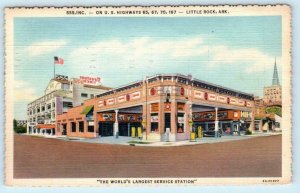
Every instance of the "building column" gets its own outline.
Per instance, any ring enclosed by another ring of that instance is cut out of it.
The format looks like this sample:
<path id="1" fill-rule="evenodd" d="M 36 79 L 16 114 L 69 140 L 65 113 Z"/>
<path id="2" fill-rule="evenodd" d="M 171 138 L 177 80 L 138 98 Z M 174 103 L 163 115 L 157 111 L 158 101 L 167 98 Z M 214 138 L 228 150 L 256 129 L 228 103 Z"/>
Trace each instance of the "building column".
<path id="1" fill-rule="evenodd" d="M 28 136 L 30 127 L 28 123 L 27 123 L 26 127 L 27 125 L 27 131 L 26 132 Z"/>
<path id="2" fill-rule="evenodd" d="M 118 125 L 119 127 L 118 122 L 118 111 L 120 110 L 115 110 L 115 116 L 114 131 L 114 135 L 117 139 L 118 137 L 119 133 L 119 129 Z"/>
<path id="3" fill-rule="evenodd" d="M 218 107 L 216 107 L 215 110 L 215 137 L 218 137 L 219 121 L 218 118 Z"/>
<path id="4" fill-rule="evenodd" d="M 51 129 L 51 132 L 50 134 L 52 137 L 53 133 L 53 129 Z"/>
<path id="5" fill-rule="evenodd" d="M 151 123 L 150 108 L 150 104 L 145 103 L 144 105 L 143 103 L 142 110 L 142 124 L 145 128 L 146 129 L 145 133 L 145 137 L 146 138 L 143 138 L 147 140 L 148 136 L 151 132 Z M 131 129 L 130 125 L 129 128 Z M 143 133 L 144 135 L 144 132 Z"/>
<path id="6" fill-rule="evenodd" d="M 128 136 L 130 136 L 130 132 L 131 128 L 130 127 L 130 123 L 128 123 Z"/>
<path id="7" fill-rule="evenodd" d="M 185 105 L 186 105 L 185 110 L 184 118 L 185 120 L 184 128 L 184 132 L 186 136 L 186 139 L 190 139 L 190 134 L 192 131 L 192 124 L 191 126 L 192 120 L 192 102 L 188 101 L 187 101 Z"/>
<path id="8" fill-rule="evenodd" d="M 172 141 L 176 141 L 177 125 L 177 108 L 176 101 L 174 100 L 172 101 L 171 102 L 171 124 L 169 140 Z"/>
<path id="9" fill-rule="evenodd" d="M 164 135 L 165 132 L 164 131 L 165 127 L 164 129 L 165 125 L 165 121 L 164 118 L 165 120 L 164 112 L 165 114 L 164 109 L 164 101 L 161 100 L 159 103 L 159 107 L 158 118 L 158 122 L 159 120 L 158 125 L 159 133 L 161 136 Z"/>
<path id="10" fill-rule="evenodd" d="M 252 131 L 252 134 L 255 130 L 255 122 L 254 111 L 254 107 L 250 113 L 251 122 L 249 130 Z"/>

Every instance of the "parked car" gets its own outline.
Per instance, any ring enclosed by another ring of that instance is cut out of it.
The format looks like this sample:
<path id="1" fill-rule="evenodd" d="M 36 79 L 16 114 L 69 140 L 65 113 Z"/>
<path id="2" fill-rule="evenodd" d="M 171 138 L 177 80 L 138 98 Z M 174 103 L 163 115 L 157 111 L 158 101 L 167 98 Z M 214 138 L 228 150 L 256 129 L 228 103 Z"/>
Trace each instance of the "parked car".
<path id="1" fill-rule="evenodd" d="M 203 137 L 215 137 L 215 131 L 213 130 L 204 130 L 203 133 Z M 220 137 L 224 134 L 221 133 L 223 133 L 221 129 L 219 129 L 218 132 L 218 137 Z"/>

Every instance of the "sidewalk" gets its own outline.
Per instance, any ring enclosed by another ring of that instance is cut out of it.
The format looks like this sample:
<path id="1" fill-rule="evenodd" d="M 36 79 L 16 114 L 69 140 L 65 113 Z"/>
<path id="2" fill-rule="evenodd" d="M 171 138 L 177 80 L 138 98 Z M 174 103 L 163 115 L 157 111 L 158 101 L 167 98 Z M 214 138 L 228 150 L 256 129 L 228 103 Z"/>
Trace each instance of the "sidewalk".
<path id="1" fill-rule="evenodd" d="M 80 139 L 76 141 L 91 143 L 110 144 L 126 145 L 139 146 L 149 146 L 153 147 L 164 146 L 180 146 L 189 145 L 204 144 L 208 144 L 224 142 L 239 140 L 249 139 L 249 138 L 266 136 L 277 135 L 282 134 L 280 133 L 255 133 L 251 135 L 231 136 L 224 136 L 216 138 L 214 137 L 208 137 L 198 138 L 194 141 L 186 140 L 182 141 L 158 142 L 153 142 L 130 137 L 119 136 L 118 138 L 113 137 L 115 136 L 106 137 L 102 137 L 90 139 Z"/>
<path id="2" fill-rule="evenodd" d="M 194 141 L 187 140 L 181 141 L 172 141 L 168 142 L 164 141 L 154 142 L 138 139 L 136 138 L 120 136 L 117 138 L 114 136 L 105 137 L 91 138 L 80 138 L 70 137 L 60 136 L 38 135 L 30 135 L 33 136 L 38 137 L 51 138 L 68 141 L 73 141 L 89 143 L 109 144 L 112 145 L 121 145 L 142 146 L 156 147 L 163 146 L 184 146 L 189 145 L 204 144 L 208 144 L 224 142 L 239 140 L 249 139 L 250 138 L 266 136 L 279 135 L 281 134 L 281 132 L 275 133 L 268 132 L 266 133 L 261 132 L 259 133 L 254 133 L 251 135 L 229 136 L 224 136 L 216 138 L 214 137 L 208 137 L 198 138 Z"/>

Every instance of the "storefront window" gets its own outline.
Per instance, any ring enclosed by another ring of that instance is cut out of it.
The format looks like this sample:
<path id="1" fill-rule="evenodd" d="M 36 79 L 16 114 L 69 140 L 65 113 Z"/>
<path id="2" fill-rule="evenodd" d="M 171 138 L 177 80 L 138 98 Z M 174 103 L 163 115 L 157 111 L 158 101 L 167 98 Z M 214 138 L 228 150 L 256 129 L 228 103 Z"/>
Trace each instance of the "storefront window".
<path id="1" fill-rule="evenodd" d="M 151 116 L 151 132 L 158 132 L 158 113 L 152 113 Z"/>
<path id="2" fill-rule="evenodd" d="M 88 132 L 94 132 L 94 126 L 90 126 L 89 124 L 88 128 Z"/>
<path id="3" fill-rule="evenodd" d="M 177 133 L 184 133 L 184 113 L 178 113 L 177 116 Z"/>
<path id="4" fill-rule="evenodd" d="M 81 121 L 79 123 L 79 132 L 84 132 L 84 123 L 85 122 Z"/>
<path id="5" fill-rule="evenodd" d="M 245 131 L 249 129 L 247 128 L 249 128 L 251 123 L 249 122 L 246 122 L 242 123 L 240 127 L 240 131 Z"/>
<path id="6" fill-rule="evenodd" d="M 90 122 L 92 121 L 86 123 L 88 123 L 88 132 L 94 132 L 94 122 Z"/>
<path id="7" fill-rule="evenodd" d="M 184 133 L 184 124 L 182 123 L 178 123 L 177 126 L 177 133 Z"/>
<path id="8" fill-rule="evenodd" d="M 76 132 L 76 123 L 75 122 L 71 122 L 71 132 Z"/>
<path id="9" fill-rule="evenodd" d="M 151 132 L 158 132 L 158 122 L 151 122 Z"/>
<path id="10" fill-rule="evenodd" d="M 231 134 L 231 123 L 224 123 L 223 121 L 222 126 L 222 128 L 221 128 L 224 134 Z"/>
<path id="11" fill-rule="evenodd" d="M 214 130 L 215 128 L 215 123 L 208 123 L 208 130 Z"/>

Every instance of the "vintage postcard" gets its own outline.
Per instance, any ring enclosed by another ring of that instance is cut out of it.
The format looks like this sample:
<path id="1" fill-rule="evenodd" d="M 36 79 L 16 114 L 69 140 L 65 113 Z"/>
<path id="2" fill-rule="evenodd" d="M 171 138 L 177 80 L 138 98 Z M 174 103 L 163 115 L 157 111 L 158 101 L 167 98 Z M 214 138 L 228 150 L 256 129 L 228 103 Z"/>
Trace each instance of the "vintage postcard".
<path id="1" fill-rule="evenodd" d="M 221 6 L 167 6 L 89 7 L 59 7 L 5 8 L 5 144 L 6 184 L 17 186 L 128 186 L 251 184 L 286 184 L 291 183 L 291 10 L 288 5 L 225 5 Z"/>

